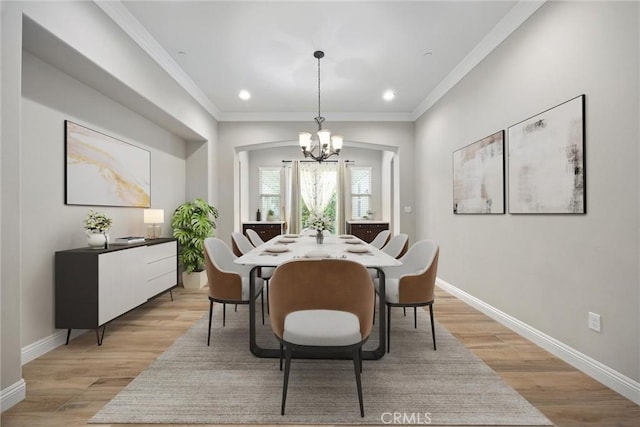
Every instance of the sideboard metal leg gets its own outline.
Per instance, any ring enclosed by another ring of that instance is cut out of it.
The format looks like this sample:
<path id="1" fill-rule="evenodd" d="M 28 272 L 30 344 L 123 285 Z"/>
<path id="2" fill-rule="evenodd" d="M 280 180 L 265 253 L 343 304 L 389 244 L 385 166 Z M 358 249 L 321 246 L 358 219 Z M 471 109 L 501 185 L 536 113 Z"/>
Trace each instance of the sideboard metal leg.
<path id="1" fill-rule="evenodd" d="M 102 332 L 100 335 L 99 329 L 100 329 L 99 325 L 96 329 L 96 334 L 98 346 L 101 346 L 103 341 L 104 335 L 106 328 L 106 323 L 102 328 Z"/>

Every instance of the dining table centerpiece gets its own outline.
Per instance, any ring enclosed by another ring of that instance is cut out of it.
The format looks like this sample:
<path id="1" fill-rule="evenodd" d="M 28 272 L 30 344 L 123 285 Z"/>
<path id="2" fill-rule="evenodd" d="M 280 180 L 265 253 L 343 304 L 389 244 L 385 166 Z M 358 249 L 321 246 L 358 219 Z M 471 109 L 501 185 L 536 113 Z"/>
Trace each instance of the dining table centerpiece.
<path id="1" fill-rule="evenodd" d="M 84 221 L 84 225 L 87 235 L 89 247 L 96 249 L 108 248 L 108 237 L 107 233 L 112 224 L 112 219 L 103 213 L 96 212 L 92 209 L 90 209 Z"/>
<path id="2" fill-rule="evenodd" d="M 330 218 L 321 213 L 313 212 L 309 216 L 307 222 L 307 226 L 312 229 L 316 231 L 316 236 L 315 234 L 317 244 L 322 244 L 324 239 L 324 230 L 329 230 L 332 224 L 332 222 Z"/>

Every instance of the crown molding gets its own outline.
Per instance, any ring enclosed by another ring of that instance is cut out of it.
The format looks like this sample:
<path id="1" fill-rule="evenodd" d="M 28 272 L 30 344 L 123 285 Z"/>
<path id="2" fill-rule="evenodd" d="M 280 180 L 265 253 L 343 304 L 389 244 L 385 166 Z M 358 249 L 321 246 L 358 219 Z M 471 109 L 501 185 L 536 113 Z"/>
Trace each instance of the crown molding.
<path id="1" fill-rule="evenodd" d="M 95 4 L 100 8 L 182 87 L 217 121 L 310 121 L 315 113 L 285 112 L 280 113 L 258 112 L 222 112 L 217 107 L 119 0 L 94 0 Z M 542 6 L 548 0 L 520 0 L 478 44 L 429 94 L 412 112 L 388 112 L 384 113 L 370 112 L 354 112 L 326 113 L 328 120 L 335 121 L 415 121 L 438 101 L 513 32 Z"/>
<path id="2" fill-rule="evenodd" d="M 416 120 L 427 111 L 499 45 L 506 39 L 521 25 L 543 5 L 548 0 L 520 0 L 476 46 L 429 94 L 416 108 L 411 114 L 412 120 Z"/>
<path id="3" fill-rule="evenodd" d="M 291 121 L 300 122 L 312 122 L 317 113 L 311 112 L 280 112 L 276 113 L 260 112 L 222 112 L 218 120 L 222 122 L 233 122 L 237 121 L 256 122 L 264 121 L 277 122 Z M 411 113 L 401 112 L 388 112 L 384 113 L 372 112 L 323 112 L 327 122 L 374 121 L 392 121 L 390 122 L 415 121 L 412 117 Z"/>
<path id="4" fill-rule="evenodd" d="M 221 115 L 220 111 L 198 86 L 144 27 L 119 0 L 94 0 L 94 3 L 101 9 L 154 60 L 191 96 L 216 120 Z"/>

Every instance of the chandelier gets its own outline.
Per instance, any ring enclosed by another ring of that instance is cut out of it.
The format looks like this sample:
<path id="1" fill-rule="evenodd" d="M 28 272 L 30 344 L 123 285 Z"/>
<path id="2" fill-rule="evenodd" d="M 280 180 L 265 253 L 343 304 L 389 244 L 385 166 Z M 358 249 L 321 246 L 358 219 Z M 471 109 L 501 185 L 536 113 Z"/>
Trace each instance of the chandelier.
<path id="1" fill-rule="evenodd" d="M 338 156 L 343 144 L 343 137 L 339 135 L 331 136 L 330 129 L 323 129 L 322 125 L 325 120 L 321 115 L 320 100 L 320 59 L 324 57 L 324 51 L 315 51 L 313 55 L 318 60 L 318 116 L 314 118 L 318 126 L 317 137 L 312 140 L 312 134 L 308 132 L 299 132 L 299 144 L 303 153 L 306 158 L 311 158 L 319 162 L 323 161 L 334 155 Z"/>

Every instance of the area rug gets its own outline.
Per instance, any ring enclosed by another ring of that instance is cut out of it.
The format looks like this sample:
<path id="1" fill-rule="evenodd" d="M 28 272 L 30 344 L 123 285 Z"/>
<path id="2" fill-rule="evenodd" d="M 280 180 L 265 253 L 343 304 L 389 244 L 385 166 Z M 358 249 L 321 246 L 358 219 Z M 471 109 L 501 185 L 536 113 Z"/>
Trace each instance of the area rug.
<path id="1" fill-rule="evenodd" d="M 433 350 L 428 314 L 418 309 L 418 329 L 413 328 L 413 311 L 404 316 L 401 309 L 392 309 L 391 351 L 378 361 L 365 361 L 362 377 L 365 417 L 360 417 L 352 360 L 296 360 L 292 362 L 285 417 L 280 415 L 283 373 L 279 370 L 278 359 L 258 359 L 249 352 L 248 333 L 248 306 L 241 306 L 236 313 L 228 307 L 226 325 L 222 327 L 221 306 L 214 307 L 214 324 L 211 334 L 211 347 L 207 346 L 207 317 L 201 319 L 91 419 L 89 423 L 251 424 L 369 424 L 498 425 L 553 425 L 550 421 L 467 349 L 443 327 L 436 322 L 437 351 Z M 268 324 L 258 327 L 258 343 L 278 347 Z M 376 347 L 377 326 L 367 347 Z"/>

